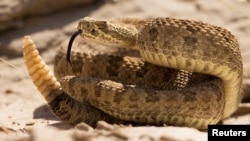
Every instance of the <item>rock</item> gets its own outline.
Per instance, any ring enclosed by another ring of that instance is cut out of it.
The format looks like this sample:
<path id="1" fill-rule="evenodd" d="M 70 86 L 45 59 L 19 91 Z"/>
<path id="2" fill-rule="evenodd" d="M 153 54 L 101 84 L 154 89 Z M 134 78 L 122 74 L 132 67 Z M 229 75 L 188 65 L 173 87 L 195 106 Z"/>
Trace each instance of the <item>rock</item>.
<path id="1" fill-rule="evenodd" d="M 1 0 L 0 5 L 0 31 L 2 31 L 11 28 L 19 28 L 23 26 L 22 18 L 29 16 L 33 16 L 38 15 L 51 13 L 56 11 L 70 8 L 76 6 L 85 5 L 90 3 L 94 1 L 95 0 L 10 0 Z"/>

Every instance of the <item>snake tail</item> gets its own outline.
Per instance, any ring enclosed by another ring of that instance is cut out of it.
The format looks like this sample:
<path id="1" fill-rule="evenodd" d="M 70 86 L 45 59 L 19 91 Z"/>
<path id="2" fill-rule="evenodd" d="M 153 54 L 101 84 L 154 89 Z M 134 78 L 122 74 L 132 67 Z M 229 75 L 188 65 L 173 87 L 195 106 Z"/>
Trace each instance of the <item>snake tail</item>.
<path id="1" fill-rule="evenodd" d="M 82 122 L 86 122 L 94 127 L 99 120 L 103 120 L 112 123 L 120 121 L 108 115 L 86 103 L 82 103 L 77 101 L 66 94 L 61 87 L 60 82 L 56 78 L 49 68 L 42 59 L 33 41 L 29 36 L 25 36 L 23 40 L 23 55 L 25 62 L 29 75 L 33 81 L 34 84 L 48 103 L 49 106 L 52 111 L 58 118 L 71 124 L 76 124 Z"/>

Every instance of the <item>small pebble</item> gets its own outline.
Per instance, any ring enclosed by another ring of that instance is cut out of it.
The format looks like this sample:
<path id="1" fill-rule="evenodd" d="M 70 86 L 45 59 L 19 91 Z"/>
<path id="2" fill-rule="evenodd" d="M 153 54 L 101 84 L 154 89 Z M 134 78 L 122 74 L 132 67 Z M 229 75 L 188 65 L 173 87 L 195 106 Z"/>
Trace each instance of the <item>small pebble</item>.
<path id="1" fill-rule="evenodd" d="M 28 122 L 24 125 L 28 126 L 31 126 L 35 124 L 35 122 L 34 121 L 29 121 L 31 122 Z"/>

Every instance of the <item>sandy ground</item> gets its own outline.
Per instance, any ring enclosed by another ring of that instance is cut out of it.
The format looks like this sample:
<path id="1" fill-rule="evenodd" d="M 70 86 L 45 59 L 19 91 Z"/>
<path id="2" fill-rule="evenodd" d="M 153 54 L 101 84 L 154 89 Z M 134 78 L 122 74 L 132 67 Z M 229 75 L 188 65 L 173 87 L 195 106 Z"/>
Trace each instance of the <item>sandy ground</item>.
<path id="1" fill-rule="evenodd" d="M 40 135 L 43 131 L 50 130 L 45 127 L 51 126 L 66 132 L 71 126 L 58 120 L 49 110 L 45 101 L 33 84 L 28 75 L 24 63 L 21 50 L 22 46 L 22 40 L 23 36 L 29 34 L 35 41 L 42 56 L 53 70 L 53 58 L 60 43 L 69 39 L 70 35 L 75 31 L 77 25 L 78 19 L 87 16 L 105 19 L 120 17 L 147 18 L 152 17 L 170 17 L 190 19 L 200 20 L 223 27 L 229 30 L 238 38 L 241 48 L 244 66 L 244 83 L 249 83 L 250 71 L 250 42 L 249 38 L 250 34 L 250 3 L 233 0 L 211 0 L 209 1 L 197 0 L 118 0 L 117 1 L 109 2 L 101 4 L 78 7 L 46 15 L 26 18 L 23 22 L 23 26 L 18 29 L 8 30 L 0 33 L 0 106 L 0 139 L 18 140 L 21 138 L 25 140 L 30 138 L 30 134 L 38 136 L 38 138 L 30 140 L 39 140 Z M 250 101 L 246 100 L 241 105 L 240 110 L 230 118 L 224 121 L 225 124 L 250 124 Z M 187 135 L 183 135 L 183 139 L 177 138 L 177 140 L 195 140 L 195 136 L 201 136 L 201 140 L 206 140 L 206 133 L 193 129 L 165 127 L 172 135 L 176 132 L 194 133 Z M 249 94 L 248 86 L 246 86 L 245 93 Z M 57 133 L 57 130 L 51 133 Z M 33 130 L 37 127 L 41 128 Z M 45 126 L 44 129 L 40 126 Z"/>

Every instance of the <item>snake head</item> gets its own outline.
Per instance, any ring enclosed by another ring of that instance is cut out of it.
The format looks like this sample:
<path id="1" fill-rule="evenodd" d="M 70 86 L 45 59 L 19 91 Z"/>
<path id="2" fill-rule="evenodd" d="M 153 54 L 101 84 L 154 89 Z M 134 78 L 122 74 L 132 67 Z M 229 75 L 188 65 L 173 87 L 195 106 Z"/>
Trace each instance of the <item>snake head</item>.
<path id="1" fill-rule="evenodd" d="M 121 22 L 115 21 L 111 21 L 97 20 L 92 18 L 86 17 L 80 20 L 77 28 L 78 30 L 71 37 L 69 41 L 67 53 L 67 62 L 72 66 L 70 59 L 70 55 L 73 42 L 76 36 L 79 35 L 85 40 L 102 44 L 109 46 L 122 47 L 134 47 L 136 43 L 137 36 L 137 32 L 133 26 Z"/>
<path id="2" fill-rule="evenodd" d="M 135 45 L 137 32 L 133 31 L 136 29 L 134 27 L 125 23 L 120 22 L 112 20 L 110 21 L 92 19 L 94 18 L 85 17 L 79 21 L 78 27 L 77 29 L 82 31 L 81 36 L 82 37 L 86 40 L 97 43 L 109 46 L 118 47 L 126 47 L 133 46 Z"/>
<path id="3" fill-rule="evenodd" d="M 103 40 L 101 36 L 106 35 L 105 30 L 107 31 L 108 29 L 108 22 L 103 20 L 96 20 L 92 18 L 86 17 L 82 19 L 79 22 L 77 29 L 82 31 L 82 32 L 81 36 L 85 39 L 89 40 L 93 40 L 97 41 L 101 39 Z"/>

